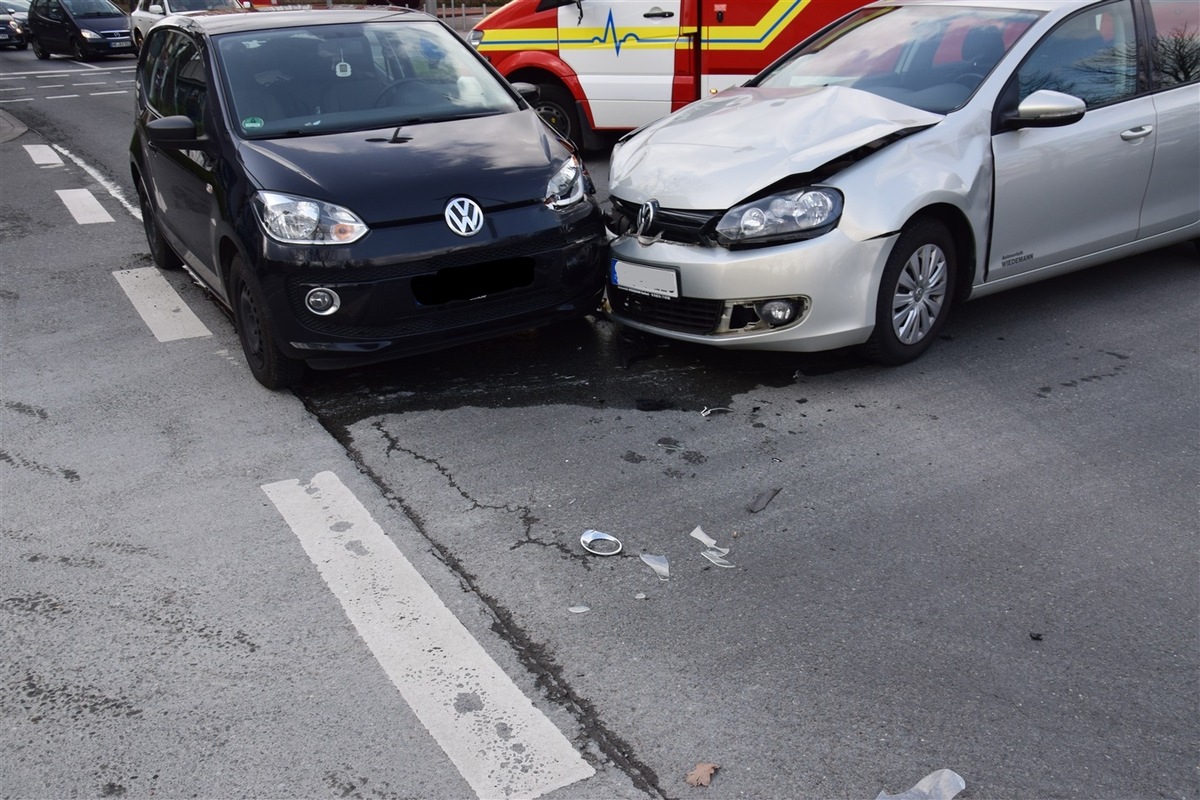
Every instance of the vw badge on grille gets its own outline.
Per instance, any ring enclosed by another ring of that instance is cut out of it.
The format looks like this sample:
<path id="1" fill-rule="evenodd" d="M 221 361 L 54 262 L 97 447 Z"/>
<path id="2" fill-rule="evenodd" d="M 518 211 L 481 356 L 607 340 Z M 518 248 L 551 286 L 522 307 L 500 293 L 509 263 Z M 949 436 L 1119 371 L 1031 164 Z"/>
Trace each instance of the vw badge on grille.
<path id="1" fill-rule="evenodd" d="M 458 235 L 464 237 L 469 237 L 478 233 L 483 228 L 483 211 L 475 201 L 465 197 L 457 197 L 450 201 L 445 210 L 444 217 L 449 228 Z"/>
<path id="2" fill-rule="evenodd" d="M 642 205 L 639 209 L 636 221 L 636 233 L 640 236 L 645 236 L 649 235 L 658 213 L 659 205 L 657 201 L 652 199 Z"/>

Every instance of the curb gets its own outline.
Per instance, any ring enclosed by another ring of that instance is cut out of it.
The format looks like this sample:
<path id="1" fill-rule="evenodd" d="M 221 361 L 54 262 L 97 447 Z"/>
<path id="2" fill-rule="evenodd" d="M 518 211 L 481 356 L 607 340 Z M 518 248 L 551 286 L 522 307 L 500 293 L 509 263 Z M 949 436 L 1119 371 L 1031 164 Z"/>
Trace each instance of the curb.
<path id="1" fill-rule="evenodd" d="M 7 142 L 19 137 L 27 131 L 27 126 L 22 123 L 6 111 L 0 110 L 0 143 Z"/>

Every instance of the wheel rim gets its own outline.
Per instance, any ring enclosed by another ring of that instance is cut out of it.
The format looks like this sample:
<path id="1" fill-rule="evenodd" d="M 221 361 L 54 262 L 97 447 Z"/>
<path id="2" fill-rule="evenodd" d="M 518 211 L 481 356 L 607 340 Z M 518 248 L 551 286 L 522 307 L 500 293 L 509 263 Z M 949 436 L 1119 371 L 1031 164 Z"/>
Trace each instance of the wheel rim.
<path id="1" fill-rule="evenodd" d="M 560 134 L 564 136 L 569 136 L 571 132 L 569 128 L 568 118 L 561 107 L 552 103 L 542 102 L 537 105 L 536 110 L 538 114 Z"/>
<path id="2" fill-rule="evenodd" d="M 928 335 L 940 316 L 945 299 L 948 279 L 947 260 L 944 252 L 937 245 L 927 244 L 914 251 L 900 272 L 892 304 L 892 321 L 894 334 L 902 344 L 909 345 L 918 343 Z"/>
<path id="3" fill-rule="evenodd" d="M 261 368 L 264 363 L 262 332 L 258 312 L 248 286 L 243 282 L 240 289 L 238 302 L 242 324 L 241 333 L 246 351 L 255 363 L 255 368 Z"/>

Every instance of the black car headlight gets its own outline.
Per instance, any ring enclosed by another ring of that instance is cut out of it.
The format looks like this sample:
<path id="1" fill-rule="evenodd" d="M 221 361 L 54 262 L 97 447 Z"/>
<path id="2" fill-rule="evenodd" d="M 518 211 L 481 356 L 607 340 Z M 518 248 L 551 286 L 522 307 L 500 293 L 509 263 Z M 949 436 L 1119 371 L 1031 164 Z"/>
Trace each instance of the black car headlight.
<path id="1" fill-rule="evenodd" d="M 562 209 L 578 203 L 583 199 L 585 192 L 585 172 L 581 161 L 575 156 L 571 156 L 550 180 L 547 186 L 545 204 L 554 209 Z"/>
<path id="2" fill-rule="evenodd" d="M 801 240 L 822 234 L 836 226 L 843 209 L 842 193 L 830 188 L 816 187 L 770 195 L 735 207 L 725 213 L 716 227 L 719 242 L 726 246 L 765 244 Z"/>
<path id="3" fill-rule="evenodd" d="M 260 191 L 255 196 L 253 205 L 263 228 L 273 239 L 290 244 L 321 245 L 343 245 L 355 242 L 368 232 L 368 226 L 350 210 L 340 206 L 312 199 L 272 192 Z"/>

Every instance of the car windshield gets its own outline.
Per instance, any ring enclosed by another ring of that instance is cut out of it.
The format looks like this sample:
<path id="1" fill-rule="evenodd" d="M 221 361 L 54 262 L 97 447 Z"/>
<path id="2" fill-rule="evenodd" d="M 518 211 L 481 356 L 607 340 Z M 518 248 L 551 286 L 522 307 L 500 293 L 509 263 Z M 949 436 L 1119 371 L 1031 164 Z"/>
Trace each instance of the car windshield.
<path id="1" fill-rule="evenodd" d="M 75 19 L 81 19 L 117 16 L 124 16 L 125 12 L 120 9 L 108 0 L 63 0 L 63 4 Z"/>
<path id="2" fill-rule="evenodd" d="M 30 3 L 25 0 L 4 0 L 6 1 L 0 4 L 0 8 L 1 8 L 11 13 L 28 13 Z"/>
<path id="3" fill-rule="evenodd" d="M 934 113 L 946 113 L 963 105 L 1004 54 L 1041 15 L 1032 11 L 954 6 L 907 6 L 862 9 L 752 81 L 751 85 L 776 88 L 795 88 L 834 85 L 849 86 Z"/>
<path id="4" fill-rule="evenodd" d="M 400 21 L 319 25 L 221 35 L 217 40 L 221 69 L 238 130 L 246 138 L 268 138 L 384 128 L 514 112 L 520 105 L 461 39 L 434 21 L 404 20 Z"/>

